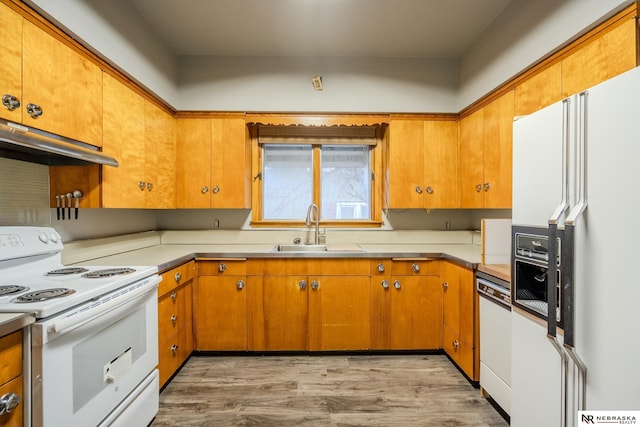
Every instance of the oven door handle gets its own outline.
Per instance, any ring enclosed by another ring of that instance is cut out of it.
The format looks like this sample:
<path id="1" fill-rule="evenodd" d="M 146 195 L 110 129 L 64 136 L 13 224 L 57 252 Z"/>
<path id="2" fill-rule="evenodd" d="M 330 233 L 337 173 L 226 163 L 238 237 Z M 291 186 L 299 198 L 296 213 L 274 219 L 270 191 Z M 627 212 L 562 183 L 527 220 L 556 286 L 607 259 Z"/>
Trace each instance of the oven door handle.
<path id="1" fill-rule="evenodd" d="M 159 275 L 155 275 L 147 279 L 144 279 L 144 283 L 139 287 L 100 304 L 92 308 L 87 309 L 83 311 L 76 311 L 67 316 L 55 321 L 47 327 L 47 332 L 53 334 L 59 335 L 76 328 L 105 314 L 117 308 L 134 300 L 150 291 L 151 289 L 155 289 L 162 279 Z"/>

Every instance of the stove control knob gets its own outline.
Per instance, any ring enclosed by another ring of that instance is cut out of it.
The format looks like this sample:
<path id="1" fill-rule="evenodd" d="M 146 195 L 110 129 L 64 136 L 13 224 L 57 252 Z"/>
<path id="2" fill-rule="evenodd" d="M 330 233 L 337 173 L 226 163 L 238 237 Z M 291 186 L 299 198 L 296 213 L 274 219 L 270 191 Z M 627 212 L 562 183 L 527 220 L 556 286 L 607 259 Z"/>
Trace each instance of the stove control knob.
<path id="1" fill-rule="evenodd" d="M 58 243 L 59 239 L 57 233 L 53 232 L 51 232 L 50 234 L 49 232 L 49 237 L 50 241 L 54 243 Z"/>
<path id="2" fill-rule="evenodd" d="M 41 242 L 45 244 L 49 243 L 49 236 L 45 233 L 40 233 L 38 237 Z"/>

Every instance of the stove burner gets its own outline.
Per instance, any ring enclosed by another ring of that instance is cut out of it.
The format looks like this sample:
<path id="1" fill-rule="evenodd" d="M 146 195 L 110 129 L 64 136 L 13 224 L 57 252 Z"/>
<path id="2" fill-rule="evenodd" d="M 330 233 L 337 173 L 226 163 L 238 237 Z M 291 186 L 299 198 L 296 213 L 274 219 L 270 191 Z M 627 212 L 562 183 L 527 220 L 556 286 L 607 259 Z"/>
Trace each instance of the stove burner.
<path id="1" fill-rule="evenodd" d="M 90 270 L 80 267 L 68 267 L 66 268 L 58 269 L 50 271 L 45 275 L 50 276 L 62 276 L 76 274 L 84 273 Z"/>
<path id="2" fill-rule="evenodd" d="M 63 297 L 74 293 L 75 291 L 71 289 L 63 288 L 52 288 L 31 292 L 14 298 L 11 302 L 18 303 L 22 303 L 41 302 L 49 300 L 54 298 Z"/>
<path id="3" fill-rule="evenodd" d="M 110 269 L 99 270 L 95 271 L 86 273 L 81 276 L 84 278 L 101 278 L 114 276 L 119 275 L 129 274 L 134 272 L 137 270 L 130 268 L 112 268 Z"/>
<path id="4" fill-rule="evenodd" d="M 10 295 L 29 290 L 29 288 L 27 287 L 16 285 L 2 285 L 4 286 L 0 286 L 0 296 L 3 296 Z"/>

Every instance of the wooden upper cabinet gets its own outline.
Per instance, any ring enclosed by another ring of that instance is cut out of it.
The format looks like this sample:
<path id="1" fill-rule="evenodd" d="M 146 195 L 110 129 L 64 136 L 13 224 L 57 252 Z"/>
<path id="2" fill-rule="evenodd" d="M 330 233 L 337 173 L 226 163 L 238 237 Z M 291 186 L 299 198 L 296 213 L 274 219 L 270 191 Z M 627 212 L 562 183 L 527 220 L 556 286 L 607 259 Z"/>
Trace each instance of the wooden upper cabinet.
<path id="1" fill-rule="evenodd" d="M 0 73 L 0 94 L 3 98 L 3 103 L 10 101 L 8 97 L 12 97 L 21 103 L 22 101 L 22 36 L 23 18 L 0 2 L 0 28 L 2 28 L 2 37 L 0 37 L 0 56 L 2 59 L 2 73 Z M 23 107 L 21 106 L 16 107 L 12 110 L 0 105 L 0 117 L 12 121 L 21 122 Z"/>
<path id="2" fill-rule="evenodd" d="M 486 106 L 464 118 L 460 122 L 460 204 L 462 208 L 511 208 L 512 176 L 512 128 L 514 113 L 514 91 L 509 91 Z"/>
<path id="3" fill-rule="evenodd" d="M 527 115 L 539 110 L 562 99 L 562 63 L 558 61 L 541 70 L 528 79 L 516 86 L 514 90 L 515 95 L 514 112 L 515 116 Z"/>
<path id="4" fill-rule="evenodd" d="M 483 152 L 484 138 L 483 134 L 484 118 L 484 110 L 480 109 L 460 120 L 459 124 L 460 152 L 460 206 L 463 208 L 483 208 L 483 173 L 484 169 L 483 160 Z"/>
<path id="5" fill-rule="evenodd" d="M 176 161 L 176 132 L 175 121 L 172 115 L 146 100 L 144 112 L 145 161 L 144 165 L 145 177 L 145 208 L 153 208 L 168 209 L 176 207 L 176 193 L 175 189 L 176 181 L 175 165 Z"/>
<path id="6" fill-rule="evenodd" d="M 248 159 L 250 152 L 244 117 L 239 115 L 219 118 L 178 118 L 177 123 L 177 157 L 176 162 L 177 208 L 248 208 L 250 204 L 249 193 L 249 171 L 250 163 Z"/>
<path id="7" fill-rule="evenodd" d="M 435 120 L 393 119 L 390 124 L 389 149 L 389 185 L 388 192 L 389 208 L 454 208 L 458 206 L 457 174 L 458 160 L 458 151 L 457 124 L 454 120 Z"/>
<path id="8" fill-rule="evenodd" d="M 637 66 L 637 23 L 634 16 L 628 16 L 578 45 L 575 51 L 562 60 L 562 80 L 563 98 L 578 93 L 633 68 Z"/>
<path id="9" fill-rule="evenodd" d="M 24 124 L 75 139 L 96 146 L 102 146 L 102 70 L 95 64 L 68 46 L 26 20 L 23 23 L 23 58 L 22 75 L 23 85 L 22 106 L 25 110 L 22 119 Z M 28 103 L 41 107 L 42 114 L 35 118 L 27 113 Z"/>
<path id="10" fill-rule="evenodd" d="M 102 182 L 103 190 L 102 207 L 113 208 L 145 208 L 145 202 L 145 102 L 143 98 L 112 77 L 105 74 L 104 79 L 104 112 L 103 116 L 104 142 L 103 150 L 116 158 L 121 165 L 117 168 L 102 166 Z"/>
<path id="11" fill-rule="evenodd" d="M 484 174 L 483 187 L 483 208 L 512 208 L 512 161 L 514 102 L 514 96 L 513 91 L 509 91 L 485 107 L 484 118 L 484 132 L 483 155 Z"/>

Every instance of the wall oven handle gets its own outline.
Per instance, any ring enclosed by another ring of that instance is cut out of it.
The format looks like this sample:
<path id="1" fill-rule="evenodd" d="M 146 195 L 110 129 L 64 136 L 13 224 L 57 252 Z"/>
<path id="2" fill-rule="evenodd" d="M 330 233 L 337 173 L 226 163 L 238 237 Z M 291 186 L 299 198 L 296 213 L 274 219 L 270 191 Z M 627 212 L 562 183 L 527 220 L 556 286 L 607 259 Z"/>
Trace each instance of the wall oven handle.
<path id="1" fill-rule="evenodd" d="M 133 290 L 103 303 L 97 306 L 81 312 L 75 312 L 56 321 L 47 327 L 47 333 L 62 334 L 78 327 L 100 316 L 125 304 L 146 293 L 151 289 L 156 287 L 161 280 L 160 275 L 154 275 L 148 279 L 144 279 L 144 284 Z"/>

